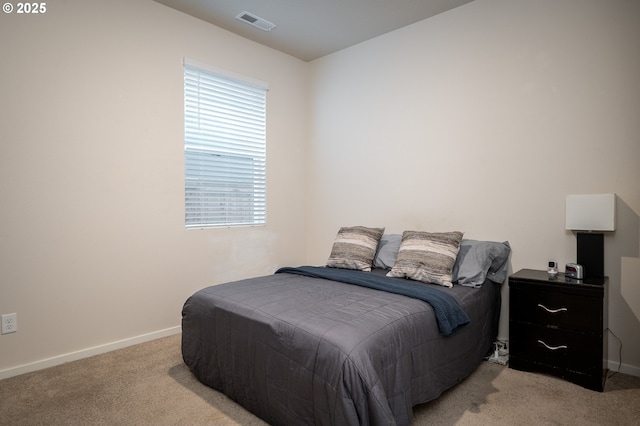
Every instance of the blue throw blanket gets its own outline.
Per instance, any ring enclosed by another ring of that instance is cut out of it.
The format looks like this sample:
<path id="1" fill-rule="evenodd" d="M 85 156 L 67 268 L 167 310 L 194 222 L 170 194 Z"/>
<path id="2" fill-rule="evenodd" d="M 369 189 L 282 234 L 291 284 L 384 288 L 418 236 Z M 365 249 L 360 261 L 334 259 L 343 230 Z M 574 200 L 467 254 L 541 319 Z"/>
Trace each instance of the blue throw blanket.
<path id="1" fill-rule="evenodd" d="M 332 268 L 307 266 L 296 267 L 286 267 L 278 269 L 275 273 L 285 273 L 301 275 L 310 277 L 327 279 L 403 295 L 425 301 L 433 307 L 441 335 L 451 335 L 457 328 L 469 323 L 469 319 L 453 296 L 445 292 L 424 284 L 408 280 L 404 280 L 377 275 L 367 272 L 352 270 Z"/>

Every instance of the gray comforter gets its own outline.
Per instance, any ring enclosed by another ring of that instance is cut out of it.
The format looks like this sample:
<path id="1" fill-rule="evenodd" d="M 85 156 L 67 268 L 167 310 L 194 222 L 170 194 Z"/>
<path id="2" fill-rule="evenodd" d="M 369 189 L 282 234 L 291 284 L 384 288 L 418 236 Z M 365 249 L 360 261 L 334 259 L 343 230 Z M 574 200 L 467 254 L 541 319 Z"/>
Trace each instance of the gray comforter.
<path id="1" fill-rule="evenodd" d="M 489 281 L 479 289 L 456 286 L 451 289 L 437 287 L 453 296 L 471 320 L 448 337 L 439 332 L 433 308 L 422 300 L 331 280 L 282 273 L 209 287 L 198 292 L 187 300 L 183 309 L 183 359 L 200 381 L 222 392 L 272 425 L 324 424 L 329 425 L 408 425 L 412 420 L 412 406 L 434 399 L 472 372 L 488 350 L 496 334 L 499 309 L 499 286 Z"/>

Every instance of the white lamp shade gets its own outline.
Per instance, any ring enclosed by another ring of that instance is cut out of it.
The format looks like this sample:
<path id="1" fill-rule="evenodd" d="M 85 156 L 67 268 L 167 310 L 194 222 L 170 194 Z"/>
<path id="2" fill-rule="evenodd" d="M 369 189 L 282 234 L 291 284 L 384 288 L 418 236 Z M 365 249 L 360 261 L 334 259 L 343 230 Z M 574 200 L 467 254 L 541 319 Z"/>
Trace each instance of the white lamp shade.
<path id="1" fill-rule="evenodd" d="M 566 195 L 566 229 L 580 231 L 615 231 L 615 194 L 587 194 L 583 195 Z"/>

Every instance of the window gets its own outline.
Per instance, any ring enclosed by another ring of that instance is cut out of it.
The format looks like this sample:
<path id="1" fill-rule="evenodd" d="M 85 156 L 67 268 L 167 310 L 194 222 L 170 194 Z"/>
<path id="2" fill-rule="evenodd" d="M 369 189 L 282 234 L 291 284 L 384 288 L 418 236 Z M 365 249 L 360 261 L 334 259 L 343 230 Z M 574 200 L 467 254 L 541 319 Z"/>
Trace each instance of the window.
<path id="1" fill-rule="evenodd" d="M 185 228 L 195 228 L 223 226 L 260 225 L 266 222 L 266 84 L 245 81 L 204 69 L 185 61 L 184 68 L 185 115 Z"/>

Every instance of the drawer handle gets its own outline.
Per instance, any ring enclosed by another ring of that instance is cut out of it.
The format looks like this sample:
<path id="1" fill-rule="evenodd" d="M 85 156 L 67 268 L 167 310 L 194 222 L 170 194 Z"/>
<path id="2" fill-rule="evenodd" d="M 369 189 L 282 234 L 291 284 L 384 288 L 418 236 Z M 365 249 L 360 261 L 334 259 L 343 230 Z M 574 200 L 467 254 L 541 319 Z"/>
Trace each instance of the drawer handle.
<path id="1" fill-rule="evenodd" d="M 536 305 L 550 313 L 556 313 L 564 311 L 568 311 L 568 308 L 550 309 L 541 304 Z"/>
<path id="2" fill-rule="evenodd" d="M 538 344 L 539 343 L 546 347 L 547 349 L 555 351 L 556 350 L 563 349 L 567 349 L 567 346 L 565 345 L 555 346 L 557 347 L 552 347 L 548 345 L 544 342 L 542 340 L 538 340 Z"/>

